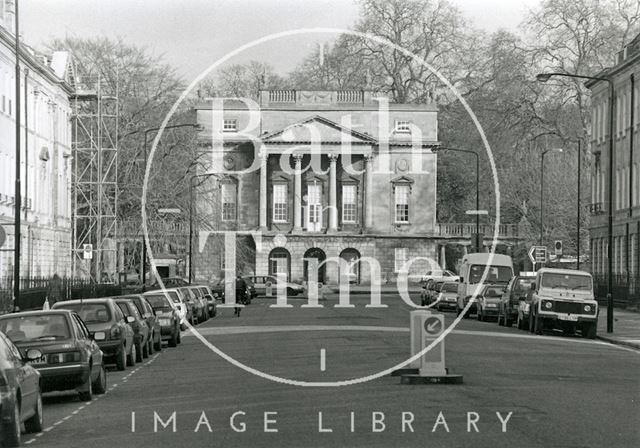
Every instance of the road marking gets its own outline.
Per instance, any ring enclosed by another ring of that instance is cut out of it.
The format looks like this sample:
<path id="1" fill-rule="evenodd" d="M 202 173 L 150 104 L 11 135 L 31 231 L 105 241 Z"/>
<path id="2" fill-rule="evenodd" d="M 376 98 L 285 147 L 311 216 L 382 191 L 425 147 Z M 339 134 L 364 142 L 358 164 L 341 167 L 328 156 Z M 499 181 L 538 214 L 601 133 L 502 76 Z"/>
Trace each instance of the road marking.
<path id="1" fill-rule="evenodd" d="M 326 351 L 324 348 L 320 350 L 320 369 L 323 373 L 326 369 Z"/>

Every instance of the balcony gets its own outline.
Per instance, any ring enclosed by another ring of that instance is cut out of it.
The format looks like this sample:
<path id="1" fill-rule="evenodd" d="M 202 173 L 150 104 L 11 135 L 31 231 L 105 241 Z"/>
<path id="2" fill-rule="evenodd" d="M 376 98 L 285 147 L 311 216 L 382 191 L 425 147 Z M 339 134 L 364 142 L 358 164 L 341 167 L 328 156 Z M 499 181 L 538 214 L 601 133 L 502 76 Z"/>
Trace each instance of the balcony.
<path id="1" fill-rule="evenodd" d="M 436 226 L 436 232 L 438 236 L 454 238 L 470 238 L 476 231 L 476 227 L 475 223 L 438 223 Z M 518 224 L 501 224 L 498 226 L 499 238 L 518 238 L 520 237 Z M 494 225 L 490 224 L 481 224 L 479 227 L 479 232 L 484 235 L 485 238 L 491 238 L 494 231 Z"/>
<path id="2" fill-rule="evenodd" d="M 284 90 L 270 90 L 261 92 L 261 106 L 273 104 L 319 105 L 364 105 L 367 101 L 371 102 L 371 97 L 370 92 L 366 95 L 364 90 L 347 90 L 325 91 Z"/>

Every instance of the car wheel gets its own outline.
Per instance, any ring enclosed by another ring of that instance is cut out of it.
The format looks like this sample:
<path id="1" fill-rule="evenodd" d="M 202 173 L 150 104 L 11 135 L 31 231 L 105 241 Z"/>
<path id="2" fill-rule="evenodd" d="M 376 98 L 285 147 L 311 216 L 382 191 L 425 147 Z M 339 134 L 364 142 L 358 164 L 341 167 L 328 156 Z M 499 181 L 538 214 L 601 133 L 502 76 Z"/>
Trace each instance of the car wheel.
<path id="1" fill-rule="evenodd" d="M 544 327 L 544 322 L 542 318 L 538 315 L 537 315 L 534 322 L 535 327 L 534 330 L 535 334 L 540 335 L 542 335 Z"/>
<path id="2" fill-rule="evenodd" d="M 169 341 L 169 347 L 176 347 L 177 345 L 177 332 L 174 331 L 172 335 L 171 334 L 171 338 Z"/>
<path id="3" fill-rule="evenodd" d="M 107 375 L 106 370 L 103 363 L 100 367 L 100 372 L 97 378 L 93 384 L 93 390 L 96 394 L 100 395 L 106 393 L 107 387 Z"/>
<path id="4" fill-rule="evenodd" d="M 529 331 L 530 333 L 534 333 L 534 328 L 533 324 L 535 317 L 533 314 L 534 313 L 530 313 L 528 321 L 528 325 Z"/>
<path id="5" fill-rule="evenodd" d="M 3 426 L 2 436 L 3 440 L 3 446 L 8 447 L 16 447 L 20 446 L 21 440 L 20 404 L 14 399 L 14 407 L 13 418 L 9 417 L 10 420 L 5 422 Z"/>
<path id="6" fill-rule="evenodd" d="M 144 352 L 144 348 L 142 344 L 140 343 L 135 345 L 136 352 L 136 356 L 135 359 L 137 363 L 143 362 Z"/>
<path id="7" fill-rule="evenodd" d="M 155 343 L 155 351 L 160 352 L 161 352 L 162 348 L 162 340 L 161 335 Z"/>
<path id="8" fill-rule="evenodd" d="M 134 342 L 131 346 L 131 351 L 129 355 L 127 355 L 127 365 L 131 367 L 135 366 L 137 357 L 136 349 L 136 345 Z"/>
<path id="9" fill-rule="evenodd" d="M 176 329 L 177 337 L 177 344 L 181 344 L 181 335 L 179 331 L 177 330 Z"/>
<path id="10" fill-rule="evenodd" d="M 497 321 L 498 325 L 500 326 L 504 326 L 504 321 L 501 314 L 498 314 Z"/>
<path id="11" fill-rule="evenodd" d="M 124 371 L 126 367 L 126 350 L 124 345 L 122 345 L 119 349 L 116 354 L 116 364 L 117 370 L 122 371 Z"/>
<path id="12" fill-rule="evenodd" d="M 43 428 L 43 412 L 42 397 L 40 389 L 38 389 L 37 394 L 36 404 L 35 411 L 34 415 L 25 421 L 25 429 L 27 433 L 37 433 L 42 432 Z"/>
<path id="13" fill-rule="evenodd" d="M 582 337 L 584 338 L 591 339 L 595 339 L 595 338 L 597 334 L 597 328 L 595 323 L 592 323 L 588 324 L 584 324 L 581 331 L 582 333 Z"/>
<path id="14" fill-rule="evenodd" d="M 93 385 L 91 380 L 91 376 L 89 374 L 89 377 L 85 385 L 82 386 L 83 390 L 78 391 L 78 394 L 80 401 L 87 402 L 92 400 L 93 392 Z"/>
<path id="15" fill-rule="evenodd" d="M 461 313 L 460 307 L 459 309 L 457 305 L 456 306 L 456 314 L 458 317 Z"/>
<path id="16" fill-rule="evenodd" d="M 476 316 L 478 321 L 482 321 L 483 319 L 479 309 L 476 312 Z"/>
<path id="17" fill-rule="evenodd" d="M 147 346 L 148 344 L 148 350 L 147 348 L 148 354 L 149 356 L 153 354 L 154 352 L 154 345 L 155 335 L 152 335 L 149 340 Z"/>

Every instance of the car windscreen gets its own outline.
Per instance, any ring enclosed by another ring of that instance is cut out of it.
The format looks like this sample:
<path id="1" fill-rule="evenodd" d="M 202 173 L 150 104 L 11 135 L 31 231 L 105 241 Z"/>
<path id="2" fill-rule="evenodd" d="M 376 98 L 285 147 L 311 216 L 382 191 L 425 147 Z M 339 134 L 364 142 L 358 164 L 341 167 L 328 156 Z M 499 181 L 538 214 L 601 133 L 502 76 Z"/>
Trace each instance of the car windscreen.
<path id="1" fill-rule="evenodd" d="M 516 282 L 514 286 L 514 292 L 519 293 L 525 293 L 529 291 L 531 289 L 531 285 L 535 282 L 535 278 L 521 278 L 516 281 Z"/>
<path id="2" fill-rule="evenodd" d="M 508 283 L 513 275 L 512 269 L 507 266 L 498 266 L 492 265 L 488 267 L 487 278 L 486 276 L 485 282 L 489 283 L 494 282 L 501 282 Z M 487 266 L 483 265 L 471 265 L 470 272 L 469 283 L 474 284 L 479 283 Z"/>
<path id="3" fill-rule="evenodd" d="M 493 298 L 497 298 L 502 296 L 504 292 L 504 288 L 492 287 L 489 287 L 485 288 L 484 293 L 483 292 L 484 297 Z"/>
<path id="4" fill-rule="evenodd" d="M 445 283 L 442 287 L 442 292 L 457 292 L 458 286 L 456 283 Z"/>
<path id="5" fill-rule="evenodd" d="M 154 310 L 171 310 L 172 308 L 169 302 L 164 294 L 159 294 L 155 295 L 149 295 L 145 296 L 145 297 L 151 306 Z"/>
<path id="6" fill-rule="evenodd" d="M 105 323 L 111 321 L 111 313 L 108 306 L 103 303 L 85 303 L 79 304 L 65 304 L 56 306 L 56 308 L 60 308 L 72 310 L 76 312 L 86 324 L 97 323 Z"/>
<path id="7" fill-rule="evenodd" d="M 0 331 L 4 332 L 14 343 L 25 342 L 63 340 L 71 338 L 71 332 L 66 317 L 59 314 L 51 315 L 16 316 L 0 320 Z"/>
<path id="8" fill-rule="evenodd" d="M 592 286 L 591 277 L 582 275 L 569 274 L 553 273 L 546 272 L 542 276 L 541 283 L 542 287 L 567 289 L 578 290 L 591 290 Z"/>

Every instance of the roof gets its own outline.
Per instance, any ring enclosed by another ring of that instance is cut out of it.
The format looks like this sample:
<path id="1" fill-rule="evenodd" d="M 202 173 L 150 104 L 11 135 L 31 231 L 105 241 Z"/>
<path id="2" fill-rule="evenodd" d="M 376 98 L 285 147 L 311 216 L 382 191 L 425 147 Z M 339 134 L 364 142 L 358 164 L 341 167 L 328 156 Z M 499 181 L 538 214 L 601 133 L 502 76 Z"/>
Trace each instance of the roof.
<path id="1" fill-rule="evenodd" d="M 471 263 L 485 264 L 488 260 L 491 253 L 474 253 L 468 254 L 463 256 L 463 263 L 465 260 Z M 512 258 L 509 256 L 501 254 L 494 254 L 493 257 L 492 263 L 497 264 L 507 264 L 512 265 Z"/>
<path id="2" fill-rule="evenodd" d="M 48 314 L 65 314 L 72 313 L 72 310 L 60 309 L 51 309 L 49 310 L 39 310 L 27 311 L 15 313 L 11 313 L 0 315 L 0 319 L 11 317 L 17 317 L 33 315 Z"/>
<path id="3" fill-rule="evenodd" d="M 571 275 L 582 275 L 591 277 L 591 274 L 585 271 L 577 270 L 566 269 L 554 268 L 541 268 L 536 274 L 553 273 Z"/>

